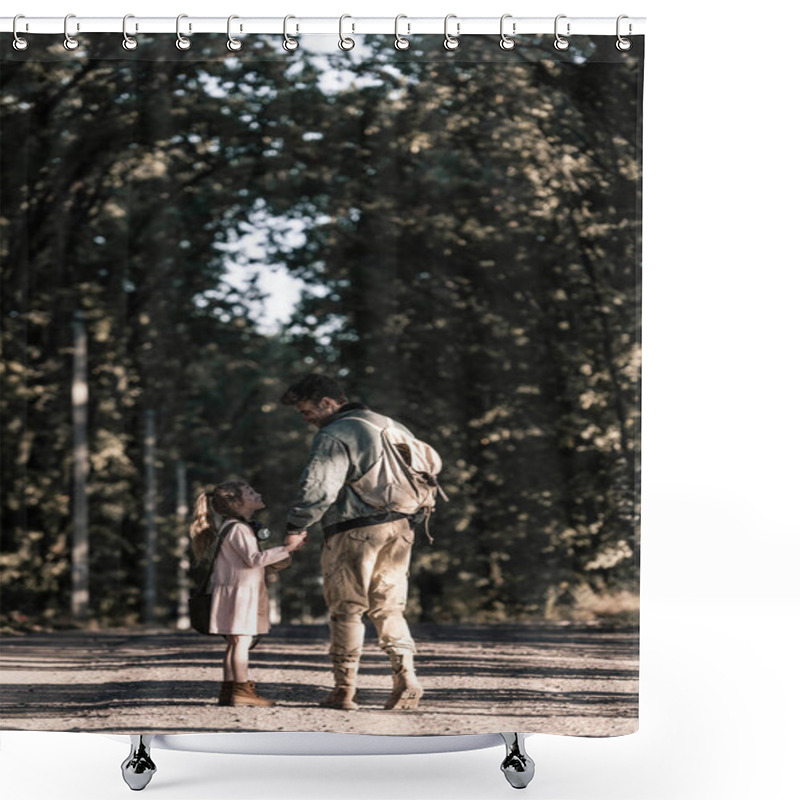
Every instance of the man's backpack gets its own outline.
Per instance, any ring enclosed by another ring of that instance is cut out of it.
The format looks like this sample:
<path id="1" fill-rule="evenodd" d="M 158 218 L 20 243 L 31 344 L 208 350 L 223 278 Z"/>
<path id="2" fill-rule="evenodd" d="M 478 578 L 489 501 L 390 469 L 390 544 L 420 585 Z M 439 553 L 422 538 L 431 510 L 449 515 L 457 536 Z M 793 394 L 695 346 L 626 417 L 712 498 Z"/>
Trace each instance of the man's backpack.
<path id="1" fill-rule="evenodd" d="M 435 507 L 437 495 L 441 495 L 444 500 L 448 500 L 436 477 L 442 469 L 442 459 L 433 447 L 396 427 L 390 422 L 385 428 L 361 418 L 353 416 L 352 420 L 368 425 L 380 433 L 382 448 L 378 460 L 362 477 L 349 483 L 365 503 L 383 511 L 396 512 L 413 516 L 420 514 L 424 516 L 428 538 L 432 542 L 428 528 L 428 521 Z"/>

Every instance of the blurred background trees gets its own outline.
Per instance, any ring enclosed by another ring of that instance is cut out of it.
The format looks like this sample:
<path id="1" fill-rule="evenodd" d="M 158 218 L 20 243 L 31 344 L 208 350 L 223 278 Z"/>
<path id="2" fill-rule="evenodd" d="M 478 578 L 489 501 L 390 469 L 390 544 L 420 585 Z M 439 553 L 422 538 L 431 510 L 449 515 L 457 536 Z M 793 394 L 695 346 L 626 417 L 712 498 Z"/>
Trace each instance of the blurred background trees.
<path id="1" fill-rule="evenodd" d="M 629 612 L 637 590 L 639 395 L 640 143 L 639 64 L 607 43 L 577 40 L 565 56 L 533 45 L 503 54 L 489 38 L 447 55 L 436 37 L 418 37 L 411 51 L 399 55 L 381 39 L 366 42 L 357 56 L 303 49 L 289 56 L 255 36 L 235 59 L 201 47 L 177 56 L 169 43 L 146 43 L 132 56 L 112 37 L 92 36 L 81 56 L 51 48 L 49 61 L 14 55 L 1 63 L 2 397 L 2 615 L 7 626 L 72 623 L 70 564 L 75 521 L 75 325 L 85 325 L 88 360 L 86 393 L 89 619 L 105 624 L 175 621 L 184 544 L 179 464 L 185 465 L 190 500 L 200 489 L 236 475 L 253 483 L 269 501 L 269 524 L 279 533 L 313 434 L 278 398 L 287 384 L 309 370 L 338 375 L 354 398 L 405 422 L 445 457 L 444 484 L 451 498 L 434 517 L 435 546 L 419 542 L 413 566 L 412 612 L 428 621 L 492 621 Z M 324 613 L 313 544 L 281 579 L 284 620 L 319 619 Z M 268 302 L 279 269 L 303 286 L 300 298 L 279 321 Z"/>

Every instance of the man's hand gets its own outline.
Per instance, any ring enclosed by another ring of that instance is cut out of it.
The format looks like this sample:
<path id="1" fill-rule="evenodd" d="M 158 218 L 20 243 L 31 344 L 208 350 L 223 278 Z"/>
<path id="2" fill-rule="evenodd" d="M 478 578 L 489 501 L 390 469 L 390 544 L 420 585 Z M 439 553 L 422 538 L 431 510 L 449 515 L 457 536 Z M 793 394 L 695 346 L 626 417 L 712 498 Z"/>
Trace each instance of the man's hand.
<path id="1" fill-rule="evenodd" d="M 287 534 L 284 541 L 284 545 L 289 552 L 293 552 L 303 547 L 306 543 L 308 533 L 304 530 L 302 531 L 298 531 Z"/>

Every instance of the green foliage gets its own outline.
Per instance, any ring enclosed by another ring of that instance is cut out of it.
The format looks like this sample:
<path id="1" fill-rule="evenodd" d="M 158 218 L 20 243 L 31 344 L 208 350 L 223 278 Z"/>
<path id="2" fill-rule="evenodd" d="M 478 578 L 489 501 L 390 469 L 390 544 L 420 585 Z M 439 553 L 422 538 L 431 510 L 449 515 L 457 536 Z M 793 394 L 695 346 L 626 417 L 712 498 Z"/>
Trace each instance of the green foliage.
<path id="1" fill-rule="evenodd" d="M 480 39 L 455 55 L 420 36 L 409 53 L 397 54 L 379 38 L 358 58 L 300 51 L 290 56 L 255 37 L 235 60 L 197 50 L 184 59 L 151 44 L 150 58 L 119 54 L 118 37 L 98 37 L 89 56 L 60 55 L 38 62 L 17 57 L 2 62 L 0 230 L 2 234 L 2 547 L 3 615 L 55 623 L 68 621 L 72 484 L 71 358 L 74 314 L 84 313 L 89 333 L 91 603 L 97 620 L 129 623 L 141 613 L 144 552 L 143 415 L 156 410 L 158 466 L 159 604 L 170 619 L 181 533 L 175 517 L 175 463 L 187 463 L 192 493 L 236 474 L 254 483 L 269 501 L 271 526 L 279 532 L 312 436 L 277 399 L 288 381 L 313 368 L 339 374 L 354 397 L 402 420 L 443 452 L 445 486 L 453 501 L 435 515 L 436 546 L 416 548 L 411 605 L 422 620 L 502 620 L 599 607 L 598 598 L 635 592 L 638 576 L 640 154 L 638 61 L 578 40 L 563 61 L 534 47 L 505 53 Z M 254 278 L 280 263 L 307 287 L 287 326 L 269 335 L 261 324 L 267 289 Z M 313 546 L 282 580 L 282 603 L 289 619 L 322 613 Z M 244 289 L 228 279 L 227 259 L 254 277 Z M 334 87 L 325 74 L 337 65 L 351 74 Z"/>
<path id="2" fill-rule="evenodd" d="M 293 338 L 321 367 L 336 366 L 361 399 L 405 421 L 439 448 L 446 459 L 445 484 L 454 501 L 437 513 L 437 553 L 418 551 L 415 562 L 420 611 L 427 618 L 505 619 L 533 614 L 557 614 L 574 603 L 576 587 L 588 586 L 598 593 L 635 588 L 637 582 L 639 371 L 639 180 L 636 64 L 531 63 L 516 54 L 503 65 L 444 59 L 431 48 L 400 63 L 382 47 L 356 68 L 358 79 L 337 98 L 343 112 L 326 132 L 339 190 L 330 195 L 326 220 L 312 228 L 306 246 L 285 251 L 286 263 L 321 290 L 307 293 L 290 327 Z M 324 267 L 314 274 L 305 267 L 314 259 Z M 319 329 L 336 331 L 327 341 L 320 340 Z"/>

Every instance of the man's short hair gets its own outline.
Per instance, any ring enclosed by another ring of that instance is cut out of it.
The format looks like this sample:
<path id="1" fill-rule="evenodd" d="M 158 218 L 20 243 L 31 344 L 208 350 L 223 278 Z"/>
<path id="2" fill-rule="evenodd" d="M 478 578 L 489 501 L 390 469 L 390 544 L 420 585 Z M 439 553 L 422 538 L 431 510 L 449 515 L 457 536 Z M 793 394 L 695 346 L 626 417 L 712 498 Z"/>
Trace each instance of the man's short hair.
<path id="1" fill-rule="evenodd" d="M 341 385 L 335 380 L 323 375 L 309 374 L 290 386 L 280 399 L 281 404 L 292 405 L 302 401 L 310 401 L 316 404 L 320 403 L 324 397 L 328 397 L 339 403 L 347 403 L 347 397 Z"/>

